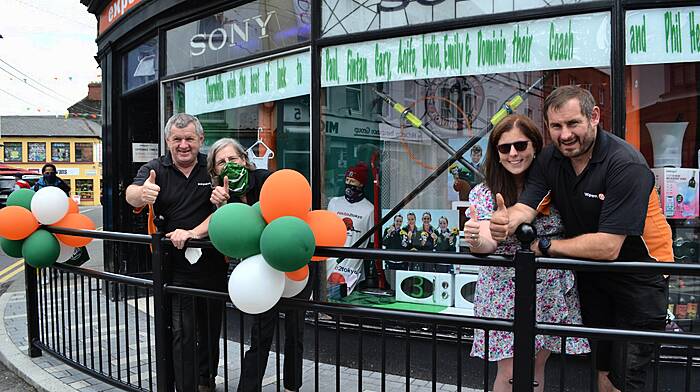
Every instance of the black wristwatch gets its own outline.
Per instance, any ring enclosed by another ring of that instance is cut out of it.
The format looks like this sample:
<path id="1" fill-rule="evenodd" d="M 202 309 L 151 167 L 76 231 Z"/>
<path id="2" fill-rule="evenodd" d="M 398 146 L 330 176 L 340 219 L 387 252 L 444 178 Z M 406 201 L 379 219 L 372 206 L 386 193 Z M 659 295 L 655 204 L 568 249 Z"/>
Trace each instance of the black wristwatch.
<path id="1" fill-rule="evenodd" d="M 551 249 L 551 242 L 549 238 L 544 237 L 544 238 L 539 239 L 538 243 L 538 247 L 543 256 L 548 257 L 550 257 L 549 252 L 550 247 Z"/>

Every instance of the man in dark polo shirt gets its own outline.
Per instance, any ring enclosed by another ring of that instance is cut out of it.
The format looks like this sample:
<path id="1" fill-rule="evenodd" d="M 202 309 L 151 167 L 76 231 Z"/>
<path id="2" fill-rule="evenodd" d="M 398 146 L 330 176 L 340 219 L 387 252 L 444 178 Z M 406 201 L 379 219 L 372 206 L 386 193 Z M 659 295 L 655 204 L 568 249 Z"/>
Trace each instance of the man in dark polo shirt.
<path id="1" fill-rule="evenodd" d="M 158 221 L 158 230 L 165 232 L 175 246 L 165 248 L 165 262 L 172 275 L 173 285 L 221 291 L 226 291 L 227 266 L 223 256 L 213 249 L 202 249 L 201 256 L 189 254 L 186 258 L 184 247 L 188 238 L 199 239 L 207 236 L 208 218 L 215 208 L 210 201 L 212 188 L 205 155 L 198 153 L 204 140 L 204 131 L 197 118 L 187 114 L 176 114 L 169 119 L 165 127 L 165 134 L 168 150 L 167 154 L 151 161 L 141 167 L 132 185 L 127 188 L 126 195 L 127 202 L 134 207 L 152 206 Z M 223 302 L 176 295 L 172 299 L 173 369 L 176 386 L 179 391 L 204 391 L 213 390 L 219 358 L 219 340 L 222 320 Z"/>
<path id="2" fill-rule="evenodd" d="M 654 177 L 641 154 L 623 140 L 599 128 L 600 111 L 589 91 L 575 86 L 566 86 L 556 89 L 544 102 L 545 121 L 553 144 L 546 147 L 536 159 L 530 170 L 525 189 L 516 205 L 506 209 L 501 196 L 497 194 L 497 210 L 491 218 L 491 233 L 494 239 L 502 240 L 520 224 L 534 220 L 538 205 L 548 193 L 561 214 L 567 238 L 559 240 L 538 240 L 531 249 L 539 256 L 584 258 L 603 261 L 651 261 L 667 259 L 671 243 L 670 229 L 666 222 L 645 225 L 649 204 L 651 216 L 661 212 L 656 197 L 650 205 L 650 197 L 655 196 Z M 578 272 L 577 276 L 584 323 L 589 326 L 641 330 L 664 330 L 666 317 L 667 283 L 662 275 L 597 272 Z M 653 344 L 599 341 L 596 350 L 596 361 L 599 372 L 599 391 L 613 391 L 623 389 L 629 392 L 645 390 L 647 369 L 653 354 Z M 662 238 L 664 243 L 647 247 L 645 238 Z M 649 250 L 666 250 L 664 255 L 653 255 Z M 648 230 L 659 231 L 650 236 Z"/>

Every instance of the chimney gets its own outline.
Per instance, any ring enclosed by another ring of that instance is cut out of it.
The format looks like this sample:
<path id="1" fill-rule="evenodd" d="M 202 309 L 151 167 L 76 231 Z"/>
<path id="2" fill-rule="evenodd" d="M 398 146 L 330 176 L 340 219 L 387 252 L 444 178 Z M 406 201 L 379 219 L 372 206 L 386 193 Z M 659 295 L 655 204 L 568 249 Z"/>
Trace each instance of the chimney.
<path id="1" fill-rule="evenodd" d="M 93 82 L 88 85 L 88 93 L 87 98 L 90 100 L 101 101 L 101 83 L 99 82 Z"/>

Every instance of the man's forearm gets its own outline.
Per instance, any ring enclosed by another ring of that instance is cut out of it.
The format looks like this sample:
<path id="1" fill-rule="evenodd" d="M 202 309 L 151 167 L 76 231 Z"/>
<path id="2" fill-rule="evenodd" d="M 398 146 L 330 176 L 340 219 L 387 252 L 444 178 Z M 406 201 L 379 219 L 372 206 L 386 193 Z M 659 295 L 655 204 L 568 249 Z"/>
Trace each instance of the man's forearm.
<path id="1" fill-rule="evenodd" d="M 626 236 L 622 235 L 603 233 L 591 233 L 581 235 L 570 239 L 556 240 L 552 240 L 549 255 L 552 257 L 569 257 L 582 258 L 605 261 L 614 261 L 618 257 L 621 246 Z"/>
<path id="2" fill-rule="evenodd" d="M 534 209 L 522 203 L 518 203 L 508 208 L 508 213 L 509 225 L 508 234 L 514 234 L 517 227 L 523 223 L 529 223 L 533 221 L 537 215 L 537 211 Z"/>
<path id="3" fill-rule="evenodd" d="M 208 229 L 209 223 L 211 219 L 211 215 L 209 215 L 204 221 L 194 228 L 190 230 L 195 236 L 195 238 L 200 239 L 208 236 Z"/>
<path id="4" fill-rule="evenodd" d="M 139 208 L 145 206 L 146 203 L 143 202 L 141 196 L 141 190 L 142 186 L 132 184 L 127 187 L 126 192 L 126 200 L 132 207 Z"/>

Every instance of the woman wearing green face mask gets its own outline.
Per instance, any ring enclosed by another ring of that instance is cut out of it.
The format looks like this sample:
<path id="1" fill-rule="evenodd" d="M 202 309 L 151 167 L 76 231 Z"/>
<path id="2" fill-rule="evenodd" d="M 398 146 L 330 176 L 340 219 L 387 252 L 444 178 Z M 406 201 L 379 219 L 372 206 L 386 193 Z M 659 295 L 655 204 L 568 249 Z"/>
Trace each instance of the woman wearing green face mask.
<path id="1" fill-rule="evenodd" d="M 212 178 L 212 183 L 214 187 L 210 200 L 214 204 L 219 207 L 229 202 L 241 202 L 250 205 L 258 202 L 262 185 L 270 174 L 268 170 L 258 169 L 250 162 L 244 149 L 240 143 L 230 137 L 217 140 L 212 146 L 207 156 L 208 170 Z"/>
<path id="2" fill-rule="evenodd" d="M 234 139 L 226 138 L 215 141 L 208 154 L 208 168 L 214 188 L 210 201 L 218 207 L 228 203 L 242 202 L 251 205 L 259 201 L 260 192 L 264 182 L 270 174 L 268 170 L 258 169 L 250 162 L 242 145 Z M 242 366 L 242 381 L 238 387 L 238 392 L 250 392 L 260 390 L 280 310 L 276 307 L 255 317 L 251 329 L 251 347 L 245 354 Z M 286 390 L 297 390 L 301 387 L 302 373 L 304 311 L 284 309 L 285 319 L 284 385 Z M 296 298 L 309 299 L 312 285 L 308 283 L 306 287 Z"/>

